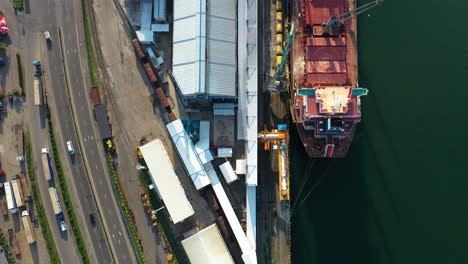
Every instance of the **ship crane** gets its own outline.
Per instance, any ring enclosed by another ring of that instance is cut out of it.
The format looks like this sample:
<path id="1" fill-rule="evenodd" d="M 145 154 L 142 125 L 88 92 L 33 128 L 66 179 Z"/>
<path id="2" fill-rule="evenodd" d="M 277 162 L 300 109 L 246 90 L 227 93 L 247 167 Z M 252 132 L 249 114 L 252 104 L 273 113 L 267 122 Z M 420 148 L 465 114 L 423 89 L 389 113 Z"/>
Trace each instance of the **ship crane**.
<path id="1" fill-rule="evenodd" d="M 289 176 L 288 143 L 288 135 L 287 126 L 283 124 L 284 125 L 278 125 L 278 129 L 273 129 L 272 131 L 268 131 L 265 125 L 264 131 L 258 133 L 258 140 L 264 143 L 264 150 L 266 151 L 270 150 L 270 144 L 273 143 L 278 149 L 278 168 L 279 194 L 280 200 L 290 200 L 289 183 Z"/>
<path id="2" fill-rule="evenodd" d="M 339 33 L 340 28 L 345 22 L 358 15 L 371 9 L 376 6 L 381 4 L 384 0 L 376 0 L 371 2 L 370 2 L 359 7 L 344 13 L 337 16 L 331 16 L 328 21 L 328 22 L 322 24 L 324 33 L 327 32 L 332 35 L 338 35 Z"/>

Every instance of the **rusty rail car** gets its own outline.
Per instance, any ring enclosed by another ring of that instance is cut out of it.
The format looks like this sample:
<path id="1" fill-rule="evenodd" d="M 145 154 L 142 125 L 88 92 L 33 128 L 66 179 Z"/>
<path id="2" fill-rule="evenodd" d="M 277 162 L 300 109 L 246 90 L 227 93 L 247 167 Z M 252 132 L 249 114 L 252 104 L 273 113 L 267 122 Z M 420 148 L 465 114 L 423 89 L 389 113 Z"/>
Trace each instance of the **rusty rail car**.
<path id="1" fill-rule="evenodd" d="M 136 53 L 137 57 L 144 62 L 148 61 L 147 60 L 147 58 L 141 47 L 141 46 L 138 40 L 133 38 L 132 43 Z"/>
<path id="2" fill-rule="evenodd" d="M 151 84 L 156 85 L 158 80 L 158 79 L 153 69 L 149 63 L 145 63 L 144 66 L 144 68 L 151 82 Z"/>

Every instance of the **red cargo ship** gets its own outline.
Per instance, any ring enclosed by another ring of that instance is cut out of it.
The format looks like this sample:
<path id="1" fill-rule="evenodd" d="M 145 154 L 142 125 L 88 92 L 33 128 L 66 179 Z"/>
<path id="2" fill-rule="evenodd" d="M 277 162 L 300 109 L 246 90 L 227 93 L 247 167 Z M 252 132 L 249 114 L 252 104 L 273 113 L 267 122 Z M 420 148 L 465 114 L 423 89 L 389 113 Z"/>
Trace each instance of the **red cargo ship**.
<path id="1" fill-rule="evenodd" d="M 361 120 L 360 97 L 367 94 L 367 89 L 358 88 L 357 43 L 356 18 L 352 15 L 345 23 L 341 23 L 332 29 L 324 26 L 331 17 L 337 18 L 355 8 L 355 1 L 349 0 L 299 0 L 294 3 L 293 9 L 297 18 L 294 22 L 298 30 L 291 48 L 291 65 L 290 70 L 292 78 L 291 93 L 291 111 L 300 136 L 307 152 L 310 157 L 344 157 L 352 141 L 356 125 Z"/>

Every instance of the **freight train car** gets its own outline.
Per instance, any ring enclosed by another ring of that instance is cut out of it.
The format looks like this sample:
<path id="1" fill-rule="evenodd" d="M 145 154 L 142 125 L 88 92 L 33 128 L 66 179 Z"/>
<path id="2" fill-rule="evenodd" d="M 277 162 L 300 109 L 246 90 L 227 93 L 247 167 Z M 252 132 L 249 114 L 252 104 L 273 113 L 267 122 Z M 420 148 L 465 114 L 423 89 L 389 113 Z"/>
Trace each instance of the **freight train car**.
<path id="1" fill-rule="evenodd" d="M 155 92 L 163 108 L 167 109 L 166 110 L 170 111 L 170 106 L 166 96 L 164 93 L 163 89 L 161 87 L 157 87 L 156 89 L 155 87 Z"/>
<path id="2" fill-rule="evenodd" d="M 156 75 L 155 74 L 153 69 L 149 63 L 145 63 L 144 66 L 144 68 L 150 80 L 151 84 L 156 85 L 158 80 Z"/>
<path id="3" fill-rule="evenodd" d="M 132 42 L 134 48 L 136 53 L 137 57 L 145 63 L 147 62 L 147 60 L 146 56 L 143 51 L 139 42 L 137 39 L 133 39 Z"/>
<path id="4" fill-rule="evenodd" d="M 168 117 L 169 115 L 170 122 L 172 122 L 178 119 L 177 118 L 177 117 L 174 112 L 169 112 Z"/>

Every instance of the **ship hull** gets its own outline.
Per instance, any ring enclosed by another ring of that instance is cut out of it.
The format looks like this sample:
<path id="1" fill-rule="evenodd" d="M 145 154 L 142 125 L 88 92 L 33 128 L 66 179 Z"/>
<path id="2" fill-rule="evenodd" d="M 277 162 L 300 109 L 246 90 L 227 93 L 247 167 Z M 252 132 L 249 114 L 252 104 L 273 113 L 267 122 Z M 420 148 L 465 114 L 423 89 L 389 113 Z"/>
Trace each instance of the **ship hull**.
<path id="1" fill-rule="evenodd" d="M 291 83 L 290 87 L 291 103 L 290 109 L 300 137 L 307 153 L 311 157 L 337 158 L 346 156 L 354 135 L 356 124 L 361 121 L 360 102 L 360 95 L 356 90 L 358 80 L 356 18 L 352 19 L 340 28 L 340 33 L 332 35 L 327 33 L 320 35 L 321 24 L 327 21 L 330 16 L 337 16 L 355 7 L 355 2 L 348 0 L 299 0 L 292 3 L 293 17 L 297 18 L 292 21 L 298 29 L 291 48 L 290 65 Z"/>

